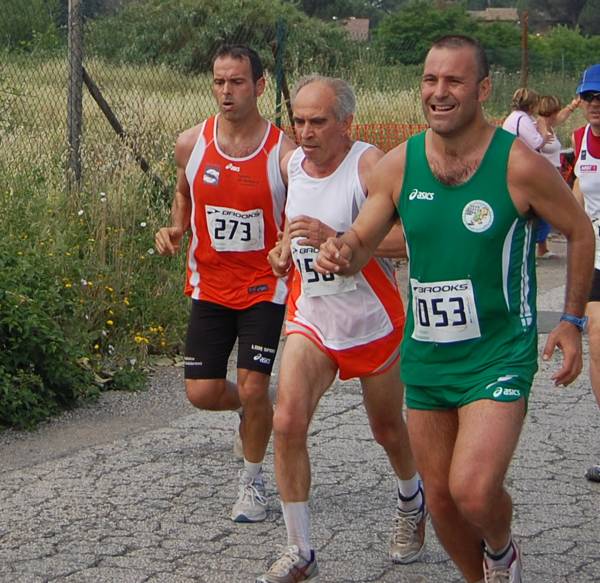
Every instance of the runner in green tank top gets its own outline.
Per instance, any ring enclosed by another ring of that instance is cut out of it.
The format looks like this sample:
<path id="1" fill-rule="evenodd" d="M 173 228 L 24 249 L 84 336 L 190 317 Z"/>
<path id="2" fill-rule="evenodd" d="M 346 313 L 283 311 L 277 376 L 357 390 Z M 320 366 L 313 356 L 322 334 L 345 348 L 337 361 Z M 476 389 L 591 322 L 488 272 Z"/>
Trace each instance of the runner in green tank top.
<path id="1" fill-rule="evenodd" d="M 566 236 L 568 244 L 565 315 L 549 336 L 542 356 L 549 360 L 557 346 L 563 353 L 563 363 L 552 377 L 556 385 L 568 385 L 582 370 L 581 327 L 593 269 L 594 237 L 590 222 L 553 166 L 519 140 L 485 122 L 482 106 L 492 90 L 484 49 L 474 40 L 463 36 L 447 36 L 436 42 L 426 57 L 421 85 L 421 101 L 430 129 L 389 152 L 378 163 L 369 182 L 369 196 L 351 229 L 340 237 L 330 238 L 321 248 L 316 267 L 323 273 L 353 274 L 363 266 L 399 215 L 404 227 L 409 255 L 409 316 L 403 342 L 402 376 L 407 385 L 408 425 L 413 450 L 438 538 L 468 582 L 522 582 L 520 554 L 511 534 L 512 501 L 502 484 L 522 428 L 528 392 L 537 367 L 536 344 L 535 282 L 531 218 L 537 215 L 547 220 Z"/>
<path id="2" fill-rule="evenodd" d="M 509 402 L 527 396 L 537 364 L 535 256 L 531 217 L 521 217 L 510 196 L 506 182 L 497 178 L 506 176 L 510 150 L 514 140 L 514 135 L 497 129 L 478 169 L 466 182 L 456 185 L 443 184 L 431 171 L 425 153 L 425 132 L 413 137 L 406 144 L 406 168 L 398 205 L 398 213 L 402 216 L 411 262 L 407 322 L 402 350 L 402 377 L 407 386 L 407 403 L 409 407 L 421 409 L 443 409 L 462 405 L 483 398 Z"/>

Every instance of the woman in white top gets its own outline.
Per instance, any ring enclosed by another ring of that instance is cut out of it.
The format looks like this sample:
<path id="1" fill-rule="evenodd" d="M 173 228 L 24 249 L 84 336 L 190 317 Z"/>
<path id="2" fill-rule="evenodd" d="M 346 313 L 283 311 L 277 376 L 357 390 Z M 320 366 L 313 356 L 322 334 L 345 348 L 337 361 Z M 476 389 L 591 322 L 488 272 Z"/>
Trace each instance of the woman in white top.
<path id="1" fill-rule="evenodd" d="M 551 95 L 544 95 L 539 98 L 538 105 L 538 129 L 545 136 L 547 140 L 541 147 L 539 151 L 545 157 L 560 171 L 561 165 L 560 153 L 561 151 L 561 143 L 554 129 L 557 126 L 563 123 L 579 105 L 579 98 L 573 99 L 568 106 L 562 108 L 558 97 Z M 551 225 L 540 219 L 536 235 L 537 249 L 537 257 L 543 259 L 557 256 L 549 250 L 547 244 L 547 238 L 551 229 Z"/>
<path id="2" fill-rule="evenodd" d="M 539 94 L 530 88 L 518 88 L 512 96 L 512 111 L 503 123 L 503 129 L 516 135 L 532 149 L 538 151 L 549 141 L 550 136 L 544 135 L 539 129 L 534 115 L 537 111 L 539 100 Z M 547 222 L 539 217 L 536 228 L 537 257 L 546 259 L 557 256 L 547 249 L 547 237 L 551 228 Z"/>
<path id="3" fill-rule="evenodd" d="M 514 93 L 512 99 L 512 111 L 505 120 L 502 127 L 507 131 L 516 135 L 522 139 L 531 149 L 539 151 L 545 142 L 545 138 L 539 130 L 534 115 L 537 111 L 539 97 L 537 93 L 533 90 L 525 88 L 519 88 Z"/>

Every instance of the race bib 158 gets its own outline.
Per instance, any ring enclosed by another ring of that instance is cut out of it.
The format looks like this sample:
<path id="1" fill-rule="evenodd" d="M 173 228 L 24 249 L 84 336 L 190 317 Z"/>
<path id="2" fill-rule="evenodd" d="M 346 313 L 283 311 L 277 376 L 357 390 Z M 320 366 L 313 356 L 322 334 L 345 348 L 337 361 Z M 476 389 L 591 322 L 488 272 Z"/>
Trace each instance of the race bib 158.
<path id="1" fill-rule="evenodd" d="M 301 275 L 302 279 L 302 291 L 305 296 L 310 297 L 314 297 L 330 295 L 348 292 L 356 289 L 356 282 L 353 276 L 346 277 L 333 274 L 320 274 L 313 268 L 318 254 L 318 249 L 308 246 L 298 245 L 295 238 L 292 242 L 291 248 L 293 261 Z"/>

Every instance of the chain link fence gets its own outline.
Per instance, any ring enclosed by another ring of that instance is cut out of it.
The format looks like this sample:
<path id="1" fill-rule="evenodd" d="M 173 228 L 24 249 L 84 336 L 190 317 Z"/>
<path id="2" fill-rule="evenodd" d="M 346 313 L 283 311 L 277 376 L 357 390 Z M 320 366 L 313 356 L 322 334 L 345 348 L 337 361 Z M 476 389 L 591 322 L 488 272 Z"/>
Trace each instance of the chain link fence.
<path id="1" fill-rule="evenodd" d="M 48 168 L 57 185 L 64 180 L 66 168 L 74 181 L 85 187 L 92 174 L 97 189 L 118 168 L 127 168 L 130 178 L 139 179 L 142 169 L 149 181 L 166 191 L 171 189 L 174 176 L 172 156 L 175 139 L 181 131 L 198 123 L 216 111 L 211 91 L 211 72 L 189 73 L 167 64 L 139 64 L 117 63 L 94 56 L 86 56 L 85 37 L 78 26 L 71 26 L 70 47 L 44 54 L 0 53 L 0 166 L 6 175 L 36 166 Z M 417 91 L 419 73 L 417 68 L 405 68 L 362 66 L 359 61 L 354 68 L 332 71 L 354 84 L 358 104 L 353 131 L 354 137 L 372 142 L 387 150 L 424 126 Z M 300 75 L 316 71 L 299 59 L 292 69 L 284 58 L 277 69 L 276 42 L 257 48 L 261 53 L 273 51 L 275 66 L 267 67 L 267 90 L 258 102 L 261 112 L 268 119 L 280 123 L 292 133 L 286 104 L 289 92 L 277 93 L 278 86 L 291 88 Z M 247 38 L 240 36 L 226 40 L 236 43 L 247 43 Z"/>
<path id="2" fill-rule="evenodd" d="M 173 147 L 177 135 L 215 112 L 210 70 L 190 72 L 167 62 L 153 64 L 102 58 L 86 51 L 86 35 L 79 14 L 71 14 L 69 47 L 38 54 L 0 53 L 0 167 L 5 175 L 43 166 L 57 184 L 63 184 L 67 170 L 78 186 L 101 189 L 104 181 L 114 180 L 115 172 L 125 181 L 143 178 L 163 192 L 171 192 L 174 180 Z M 292 133 L 286 105 L 287 92 L 279 93 L 278 88 L 291 87 L 300 75 L 311 72 L 324 72 L 342 77 L 354 85 L 358 103 L 352 137 L 374 143 L 386 151 L 425 127 L 419 97 L 420 65 L 388 65 L 370 60 L 368 44 L 358 45 L 351 62 L 321 70 L 318 62 L 291 51 L 276 53 L 285 43 L 285 34 L 275 30 L 263 35 L 263 44 L 256 47 L 256 34 L 240 24 L 224 40 L 235 43 L 249 43 L 267 58 L 267 90 L 258 103 L 265 118 L 281 123 Z M 518 74 L 495 73 L 496 90 L 490 108 L 496 121 L 509 111 L 509 96 L 519 84 Z M 550 79 L 549 91 L 557 89 Z M 211 62 L 206 53 L 202 62 Z M 71 0 L 75 8 L 80 1 Z"/>

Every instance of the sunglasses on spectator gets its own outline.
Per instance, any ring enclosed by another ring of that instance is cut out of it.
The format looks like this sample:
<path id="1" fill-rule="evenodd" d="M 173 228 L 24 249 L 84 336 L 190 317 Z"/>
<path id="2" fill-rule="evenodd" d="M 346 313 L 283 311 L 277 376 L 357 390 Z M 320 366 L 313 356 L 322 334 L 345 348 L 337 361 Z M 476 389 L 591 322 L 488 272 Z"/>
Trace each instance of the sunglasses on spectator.
<path id="1" fill-rule="evenodd" d="M 580 94 L 581 99 L 589 103 L 593 101 L 594 99 L 599 100 L 600 100 L 600 92 L 588 91 L 587 91 Z"/>

